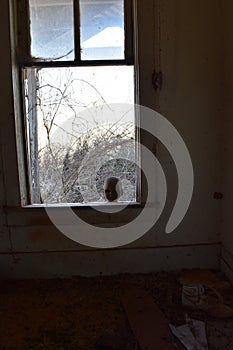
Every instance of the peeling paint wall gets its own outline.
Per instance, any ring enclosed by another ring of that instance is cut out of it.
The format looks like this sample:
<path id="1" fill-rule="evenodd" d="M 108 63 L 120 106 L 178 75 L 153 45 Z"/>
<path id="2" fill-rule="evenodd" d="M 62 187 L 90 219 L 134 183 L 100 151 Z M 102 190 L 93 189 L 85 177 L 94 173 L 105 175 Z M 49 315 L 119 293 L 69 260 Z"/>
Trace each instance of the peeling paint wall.
<path id="1" fill-rule="evenodd" d="M 1 97 L 1 148 L 2 162 L 0 174 L 1 206 L 11 206 L 0 213 L 0 276 L 7 278 L 49 277 L 80 274 L 82 275 L 107 274 L 123 272 L 144 272 L 196 267 L 219 268 L 221 217 L 221 201 L 214 198 L 214 193 L 222 191 L 221 176 L 221 147 L 222 101 L 220 82 L 222 78 L 222 61 L 221 52 L 222 38 L 219 30 L 221 2 L 216 0 L 160 0 L 139 0 L 139 33 L 141 97 L 142 104 L 155 108 L 173 123 L 183 138 L 190 152 L 194 167 L 195 185 L 192 203 L 182 223 L 171 235 L 165 235 L 164 230 L 177 194 L 177 179 L 175 165 L 163 145 L 158 144 L 157 154 L 167 177 L 168 189 L 168 197 L 165 209 L 160 219 L 154 228 L 139 240 L 118 250 L 94 250 L 81 246 L 62 235 L 46 220 L 40 220 L 38 211 L 31 209 L 19 209 L 18 183 L 13 125 L 14 121 L 11 88 L 10 56 L 9 47 L 9 33 L 7 29 L 7 10 L 8 0 L 3 0 L 1 7 L 3 21 L 0 24 L 5 40 L 6 53 L 2 59 L 0 75 L 4 74 L 4 87 L 5 91 Z M 162 90 L 157 92 L 153 89 L 152 76 L 154 69 L 163 71 L 163 83 Z M 4 172 L 5 186 L 1 171 Z"/>

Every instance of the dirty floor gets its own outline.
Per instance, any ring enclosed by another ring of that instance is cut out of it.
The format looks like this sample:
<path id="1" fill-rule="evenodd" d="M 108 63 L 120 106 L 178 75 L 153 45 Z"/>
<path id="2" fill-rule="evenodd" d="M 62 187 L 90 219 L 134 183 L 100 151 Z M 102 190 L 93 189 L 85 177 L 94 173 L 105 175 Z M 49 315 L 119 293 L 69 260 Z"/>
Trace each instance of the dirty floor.
<path id="1" fill-rule="evenodd" d="M 187 311 L 183 308 L 181 298 L 182 289 L 179 279 L 180 272 L 175 273 L 161 273 L 129 275 L 122 275 L 110 277 L 80 278 L 45 280 L 13 281 L 0 281 L 0 350 L 116 350 L 139 350 L 140 348 L 135 336 L 132 332 L 121 299 L 121 293 L 129 284 L 144 288 L 163 312 L 168 322 L 177 326 L 184 324 L 184 316 Z M 205 311 L 196 310 L 187 312 L 191 317 L 205 322 L 208 342 L 210 350 L 233 350 L 233 318 L 223 319 L 210 316 Z M 233 293 L 228 291 L 224 297 L 227 305 L 233 305 Z M 224 277 L 219 273 L 215 273 L 224 281 Z"/>

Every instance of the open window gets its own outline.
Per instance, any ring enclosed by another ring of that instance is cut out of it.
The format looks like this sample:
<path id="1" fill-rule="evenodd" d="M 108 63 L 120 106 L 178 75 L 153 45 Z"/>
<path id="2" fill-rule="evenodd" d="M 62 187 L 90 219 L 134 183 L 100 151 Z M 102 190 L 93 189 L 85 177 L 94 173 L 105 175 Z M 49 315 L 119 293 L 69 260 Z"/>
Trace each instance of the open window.
<path id="1" fill-rule="evenodd" d="M 104 182 L 107 177 L 116 176 L 121 180 L 123 193 L 119 201 L 135 203 L 140 199 L 139 187 L 140 175 L 134 159 L 139 155 L 136 144 L 138 120 L 133 106 L 137 102 L 137 91 L 135 61 L 135 33 L 134 29 L 135 11 L 134 0 L 18 0 L 16 4 L 17 22 L 17 55 L 21 73 L 22 116 L 21 125 L 24 133 L 18 134 L 18 142 L 24 150 L 26 166 L 21 174 L 25 177 L 20 183 L 26 183 L 27 194 L 22 186 L 24 204 L 48 204 L 71 203 L 79 204 L 104 203 Z"/>

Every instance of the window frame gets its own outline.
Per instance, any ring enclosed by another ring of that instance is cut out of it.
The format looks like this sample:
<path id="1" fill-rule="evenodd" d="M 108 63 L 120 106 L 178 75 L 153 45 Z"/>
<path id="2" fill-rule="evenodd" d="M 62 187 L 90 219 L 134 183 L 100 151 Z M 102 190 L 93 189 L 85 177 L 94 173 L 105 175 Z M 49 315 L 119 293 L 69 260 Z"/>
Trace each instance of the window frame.
<path id="1" fill-rule="evenodd" d="M 30 43 L 30 25 L 29 2 L 28 0 L 14 0 L 14 15 L 17 34 L 17 43 L 16 54 L 18 63 L 21 68 L 32 67 L 46 67 L 50 68 L 55 67 L 80 66 L 78 67 L 87 66 L 96 66 L 119 65 L 134 65 L 136 57 L 137 49 L 136 45 L 137 43 L 137 34 L 136 30 L 137 26 L 137 12 L 136 8 L 137 4 L 137 0 L 124 0 L 124 17 L 125 39 L 125 59 L 118 59 L 86 60 L 81 60 L 80 34 L 79 21 L 79 0 L 73 0 L 74 5 L 74 9 L 73 13 L 74 17 L 74 51 L 75 55 L 74 60 L 55 60 L 36 58 L 31 56 Z"/>
<path id="2" fill-rule="evenodd" d="M 136 104 L 139 105 L 139 83 L 138 59 L 137 55 L 138 51 L 137 44 L 137 0 L 124 0 L 124 17 L 125 39 L 125 59 L 99 60 L 81 60 L 80 36 L 79 23 L 79 0 L 74 0 L 74 49 L 75 55 L 74 60 L 48 60 L 31 57 L 30 50 L 30 25 L 29 4 L 29 0 L 13 0 L 13 5 L 12 7 L 13 15 L 16 20 L 14 23 L 14 35 L 15 56 L 18 74 L 17 73 L 14 79 L 15 86 L 14 91 L 18 89 L 18 96 L 13 100 L 20 100 L 21 107 L 16 107 L 16 134 L 16 138 L 18 154 L 18 160 L 21 202 L 21 207 L 32 208 L 44 207 L 48 205 L 54 207 L 63 207 L 68 206 L 82 208 L 96 207 L 105 205 L 105 203 L 98 204 L 88 203 L 64 203 L 48 204 L 42 203 L 36 204 L 32 203 L 34 194 L 31 186 L 29 162 L 30 153 L 28 150 L 28 135 L 26 135 L 25 107 L 24 103 L 23 80 L 23 68 L 51 68 L 66 67 L 115 66 L 121 65 L 126 66 L 131 64 L 134 68 L 134 99 Z M 137 176 L 136 201 L 128 204 L 131 206 L 141 208 L 143 205 L 141 189 L 141 171 L 139 170 Z M 136 140 L 140 142 L 140 119 L 136 108 L 135 113 L 135 134 Z M 111 206 L 119 205 L 120 204 L 110 202 Z M 141 150 L 137 150 L 139 158 Z"/>
<path id="3" fill-rule="evenodd" d="M 25 154 L 26 154 L 25 145 L 22 141 L 24 133 L 24 127 L 22 119 L 23 112 L 21 100 L 22 92 L 19 59 L 22 55 L 17 48 L 19 36 L 16 34 L 18 30 L 15 12 L 15 6 L 16 0 L 4 0 L 3 13 L 3 20 L 0 24 L 4 38 L 2 42 L 5 51 L 0 68 L 1 74 L 5 82 L 1 101 L 5 103 L 1 107 L 3 113 L 6 117 L 1 120 L 2 130 L 8 130 L 2 133 L 2 155 L 3 197 L 1 202 L 9 227 L 24 228 L 28 227 L 29 232 L 37 230 L 53 234 L 58 232 L 51 222 L 44 209 L 43 205 L 35 206 L 27 205 L 27 198 L 28 188 L 24 178 L 27 172 Z M 135 5 L 136 20 L 134 23 L 134 31 L 137 33 L 135 45 L 135 70 L 137 73 L 135 79 L 141 104 L 155 110 L 160 110 L 159 105 L 159 90 L 155 91 L 152 82 L 152 75 L 155 70 L 159 71 L 161 66 L 160 43 L 161 38 L 160 27 L 160 0 L 147 0 L 147 2 L 136 0 Z M 90 224 L 109 224 L 114 225 L 127 223 L 132 215 L 140 214 L 141 208 L 146 200 L 146 184 L 142 178 L 140 192 L 142 196 L 141 204 L 128 207 L 122 211 L 120 217 L 113 215 L 100 216 L 93 208 L 80 206 L 72 209 L 78 214 L 82 213 Z M 153 139 L 152 143 L 140 130 L 140 141 L 144 144 L 153 152 L 155 152 L 156 146 Z M 140 123 L 143 129 L 143 118 L 141 118 Z M 147 45 L 149 40 L 152 45 Z"/>

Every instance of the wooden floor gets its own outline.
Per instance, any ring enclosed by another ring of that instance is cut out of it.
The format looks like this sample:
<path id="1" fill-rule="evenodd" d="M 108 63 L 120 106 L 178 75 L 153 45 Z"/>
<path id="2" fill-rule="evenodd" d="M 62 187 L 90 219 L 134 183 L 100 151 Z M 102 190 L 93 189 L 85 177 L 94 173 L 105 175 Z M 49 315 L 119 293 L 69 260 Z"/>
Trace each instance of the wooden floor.
<path id="1" fill-rule="evenodd" d="M 0 350 L 7 350 L 113 350 L 137 350 L 141 349 L 136 335 L 131 329 L 130 319 L 128 320 L 126 307 L 122 300 L 122 296 L 130 284 L 130 293 L 134 294 L 134 288 L 142 288 L 161 310 L 167 322 L 179 325 L 183 324 L 185 311 L 181 304 L 181 286 L 178 280 L 179 273 L 159 273 L 143 275 L 123 275 L 111 277 L 82 278 L 47 280 L 40 281 L 36 280 L 11 282 L 7 281 L 0 281 Z M 195 310 L 190 313 L 191 317 L 205 321 L 206 325 L 209 349 L 216 349 L 233 350 L 233 319 L 222 320 L 212 318 L 202 311 Z M 229 296 L 229 302 L 233 302 Z"/>

